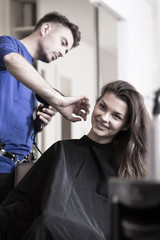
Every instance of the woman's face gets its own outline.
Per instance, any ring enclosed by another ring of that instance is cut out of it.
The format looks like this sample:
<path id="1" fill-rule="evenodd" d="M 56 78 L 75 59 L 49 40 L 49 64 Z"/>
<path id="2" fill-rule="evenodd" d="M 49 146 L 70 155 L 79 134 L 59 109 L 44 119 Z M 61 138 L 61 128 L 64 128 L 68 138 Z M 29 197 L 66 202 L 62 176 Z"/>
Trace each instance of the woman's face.
<path id="1" fill-rule="evenodd" d="M 90 132 L 88 135 L 91 139 L 95 141 L 104 144 L 102 143 L 107 143 L 111 142 L 115 135 L 122 130 L 126 130 L 127 129 L 126 125 L 127 117 L 127 110 L 128 108 L 126 103 L 120 99 L 116 97 L 114 93 L 108 92 L 106 92 L 103 97 L 99 100 L 95 106 L 93 111 L 91 120 L 92 122 L 92 127 Z"/>

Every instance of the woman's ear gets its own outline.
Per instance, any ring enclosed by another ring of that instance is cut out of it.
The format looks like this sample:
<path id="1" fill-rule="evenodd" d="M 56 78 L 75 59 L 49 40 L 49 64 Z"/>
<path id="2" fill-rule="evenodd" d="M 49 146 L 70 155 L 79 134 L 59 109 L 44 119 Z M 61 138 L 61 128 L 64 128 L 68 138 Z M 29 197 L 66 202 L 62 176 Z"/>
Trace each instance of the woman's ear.
<path id="1" fill-rule="evenodd" d="M 44 23 L 41 27 L 40 32 L 41 30 L 41 35 L 44 36 L 45 35 L 50 31 L 51 27 L 50 23 Z"/>

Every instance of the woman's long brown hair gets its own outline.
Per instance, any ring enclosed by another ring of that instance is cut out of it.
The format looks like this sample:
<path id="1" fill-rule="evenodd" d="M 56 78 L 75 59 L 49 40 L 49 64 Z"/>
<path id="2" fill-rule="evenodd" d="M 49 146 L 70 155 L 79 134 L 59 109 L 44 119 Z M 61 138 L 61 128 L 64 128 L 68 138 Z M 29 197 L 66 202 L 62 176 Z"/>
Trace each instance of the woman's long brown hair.
<path id="1" fill-rule="evenodd" d="M 115 158 L 118 163 L 119 167 L 118 176 L 120 177 L 129 179 L 145 177 L 147 173 L 146 159 L 147 149 L 147 125 L 149 121 L 149 116 L 145 106 L 143 97 L 132 85 L 125 81 L 118 80 L 107 84 L 103 87 L 101 92 L 101 96 L 98 100 L 107 92 L 111 92 L 114 93 L 116 97 L 122 100 L 126 103 L 128 107 L 127 126 L 127 130 L 121 131 L 117 134 L 113 140 L 113 150 Z"/>

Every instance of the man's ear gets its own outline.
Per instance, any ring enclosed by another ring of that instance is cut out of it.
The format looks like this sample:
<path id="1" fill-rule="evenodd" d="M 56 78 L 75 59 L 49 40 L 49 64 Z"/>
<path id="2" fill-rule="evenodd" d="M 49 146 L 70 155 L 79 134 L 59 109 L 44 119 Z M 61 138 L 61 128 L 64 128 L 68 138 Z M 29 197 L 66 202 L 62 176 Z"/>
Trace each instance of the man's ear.
<path id="1" fill-rule="evenodd" d="M 50 31 L 51 27 L 50 23 L 44 23 L 41 27 L 41 35 L 44 36 L 45 35 Z"/>

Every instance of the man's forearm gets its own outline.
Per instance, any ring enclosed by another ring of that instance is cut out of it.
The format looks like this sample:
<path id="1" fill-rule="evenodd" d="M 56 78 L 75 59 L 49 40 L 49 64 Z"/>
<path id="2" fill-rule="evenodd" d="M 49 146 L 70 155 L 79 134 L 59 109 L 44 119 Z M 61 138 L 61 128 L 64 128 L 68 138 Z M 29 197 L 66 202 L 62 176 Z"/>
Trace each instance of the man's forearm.
<path id="1" fill-rule="evenodd" d="M 62 95 L 46 82 L 36 70 L 25 58 L 17 53 L 10 53 L 4 57 L 4 63 L 8 71 L 20 82 L 42 97 L 44 99 L 50 104 L 54 107 L 56 108 L 56 106 L 61 106 L 61 101 Z"/>
<path id="2" fill-rule="evenodd" d="M 51 85 L 47 83 L 30 63 L 22 56 L 16 53 L 10 53 L 4 57 L 4 63 L 8 71 L 20 82 L 40 96 L 42 98 L 50 105 L 54 108 L 59 112 L 68 120 L 73 122 L 80 121 L 82 117 L 85 121 L 86 119 L 86 114 L 87 116 L 90 105 L 89 107 L 88 99 L 84 96 L 74 97 L 65 97 L 51 86 Z M 75 117 L 71 114 L 75 114 L 79 117 Z M 85 112 L 82 111 L 84 110 Z"/>

